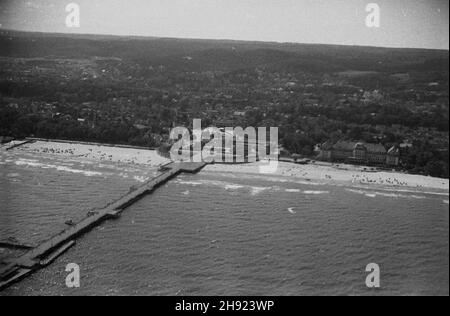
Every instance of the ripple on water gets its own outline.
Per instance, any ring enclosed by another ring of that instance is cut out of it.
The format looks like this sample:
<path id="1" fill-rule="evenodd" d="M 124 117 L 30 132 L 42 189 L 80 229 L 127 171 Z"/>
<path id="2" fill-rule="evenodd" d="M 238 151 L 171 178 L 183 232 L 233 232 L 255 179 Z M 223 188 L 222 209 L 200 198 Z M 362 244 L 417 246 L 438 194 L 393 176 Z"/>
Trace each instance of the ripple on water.
<path id="1" fill-rule="evenodd" d="M 412 192 L 385 192 L 379 189 L 357 191 L 343 187 L 286 182 L 264 181 L 258 178 L 230 177 L 200 173 L 196 175 L 182 176 L 127 209 L 119 220 L 106 222 L 79 240 L 76 246 L 53 264 L 18 284 L 5 294 L 71 294 L 60 277 L 66 262 L 78 262 L 86 273 L 79 295 L 99 295 L 107 293 L 138 295 L 230 295 L 315 295 L 319 294 L 340 295 L 372 294 L 365 286 L 365 266 L 373 261 L 380 265 L 385 286 L 376 293 L 383 295 L 448 295 L 449 265 L 448 212 L 442 212 L 447 206 L 442 203 L 443 196 Z M 24 179 L 38 179 L 43 186 L 19 184 L 12 190 L 9 177 L 0 177 L 0 189 L 7 194 L 6 211 L 0 213 L 0 231 L 3 236 L 14 236 L 21 240 L 38 242 L 65 227 L 64 222 L 69 218 L 82 218 L 91 207 L 100 206 L 120 196 L 136 183 L 133 172 L 128 179 L 119 175 L 127 172 L 109 170 L 111 177 L 90 177 L 80 174 L 13 164 L 6 167 L 6 173 L 19 173 Z M 376 198 L 363 198 L 372 193 Z M 82 169 L 75 163 L 74 169 Z"/>

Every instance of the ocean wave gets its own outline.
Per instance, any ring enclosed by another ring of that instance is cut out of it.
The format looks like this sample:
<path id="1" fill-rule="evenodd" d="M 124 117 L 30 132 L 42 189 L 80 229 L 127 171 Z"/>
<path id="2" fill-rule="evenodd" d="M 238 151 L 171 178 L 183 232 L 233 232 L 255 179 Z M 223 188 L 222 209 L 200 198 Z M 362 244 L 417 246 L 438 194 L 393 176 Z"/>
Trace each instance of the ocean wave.
<path id="1" fill-rule="evenodd" d="M 376 192 L 375 194 L 378 196 L 390 197 L 395 198 L 406 198 L 421 199 L 425 199 L 427 198 L 423 196 L 413 195 L 398 194 L 394 193 L 386 193 Z"/>
<path id="2" fill-rule="evenodd" d="M 295 189 L 283 188 L 279 186 L 256 186 L 244 185 L 225 181 L 215 180 L 207 180 L 191 181 L 187 181 L 179 179 L 175 183 L 184 185 L 197 186 L 202 186 L 200 185 L 219 187 L 228 191 L 238 190 L 243 189 L 250 191 L 250 196 L 256 196 L 266 191 L 277 192 L 283 191 L 289 193 L 302 193 L 308 195 L 314 195 L 329 194 L 329 191 L 307 190 L 303 191 L 299 189 Z"/>
<path id="3" fill-rule="evenodd" d="M 19 161 L 34 162 L 36 163 L 40 161 L 39 159 L 34 159 L 20 158 Z"/>
<path id="4" fill-rule="evenodd" d="M 22 159 L 15 162 L 16 166 L 25 166 L 38 168 L 47 169 L 56 169 L 54 170 L 65 172 L 77 174 L 81 174 L 87 176 L 100 176 L 104 175 L 101 172 L 82 170 L 70 168 L 65 166 L 61 166 L 36 162 L 35 162 L 31 160 L 23 159 Z"/>
<path id="5" fill-rule="evenodd" d="M 118 174 L 118 176 L 123 178 L 128 179 L 129 177 L 129 175 L 125 173 L 122 173 Z"/>
<path id="6" fill-rule="evenodd" d="M 56 170 L 66 172 L 78 174 L 81 174 L 89 177 L 92 176 L 102 176 L 103 174 L 104 173 L 93 171 L 88 171 L 84 170 L 74 169 L 68 167 L 60 166 L 56 166 Z"/>
<path id="7" fill-rule="evenodd" d="M 408 195 L 410 196 L 406 196 L 408 197 L 416 199 L 424 199 L 428 198 L 424 196 L 412 195 Z"/>
<path id="8" fill-rule="evenodd" d="M 302 192 L 298 189 L 286 189 L 285 191 L 289 193 L 297 193 Z"/>
<path id="9" fill-rule="evenodd" d="M 226 184 L 224 188 L 227 190 L 235 190 L 244 188 L 244 186 L 236 184 Z"/>
<path id="10" fill-rule="evenodd" d="M 61 165 L 69 167 L 72 167 L 76 165 L 74 163 L 70 163 L 62 162 Z"/>
<path id="11" fill-rule="evenodd" d="M 176 180 L 176 183 L 184 185 L 197 186 L 199 186 L 205 184 L 201 182 L 189 181 L 178 180 L 177 182 Z"/>
<path id="12" fill-rule="evenodd" d="M 449 194 L 450 193 L 436 192 L 421 192 L 421 193 L 429 195 L 434 195 L 443 196 L 447 196 L 448 198 Z"/>
<path id="13" fill-rule="evenodd" d="M 132 178 L 136 181 L 143 183 L 148 181 L 149 179 L 148 177 L 140 176 L 135 176 Z"/>
<path id="14" fill-rule="evenodd" d="M 407 189 L 393 188 L 386 188 L 376 187 L 376 191 L 381 191 L 390 192 L 403 193 L 424 194 L 429 195 L 445 196 L 449 196 L 449 192 L 424 191 Z M 354 188 L 365 190 L 373 190 L 374 188 L 369 187 L 365 186 L 351 186 Z"/>
<path id="15" fill-rule="evenodd" d="M 237 190 L 247 188 L 250 186 L 246 186 L 239 184 L 224 181 L 216 180 L 211 180 L 191 181 L 177 180 L 176 183 L 184 185 L 198 186 L 202 185 L 209 186 L 213 186 L 222 188 L 228 191 Z"/>
<path id="16" fill-rule="evenodd" d="M 367 192 L 362 190 L 351 189 L 347 189 L 345 190 L 352 193 L 363 194 L 367 194 Z"/>
<path id="17" fill-rule="evenodd" d="M 249 174 L 243 173 L 238 175 L 231 173 L 211 172 L 205 171 L 204 174 L 208 173 L 217 175 L 222 177 L 231 178 L 236 178 L 248 180 L 260 180 L 265 182 L 288 183 L 300 184 L 301 185 L 320 186 L 324 183 L 314 182 L 308 179 L 302 179 L 294 177 L 274 175 L 265 175 Z"/>
<path id="18" fill-rule="evenodd" d="M 251 196 L 255 196 L 269 189 L 271 189 L 271 187 L 251 187 Z"/>
<path id="19" fill-rule="evenodd" d="M 188 181 L 179 179 L 174 182 L 182 185 L 199 186 L 203 185 L 206 186 L 210 186 L 219 187 L 228 191 L 239 190 L 244 189 L 250 191 L 250 196 L 256 196 L 260 194 L 265 191 L 269 191 L 274 192 L 284 191 L 290 193 L 302 193 L 308 195 L 314 195 L 329 194 L 329 191 L 307 190 L 303 191 L 299 189 L 295 189 L 283 188 L 279 186 L 253 186 L 234 183 L 225 181 L 215 180 L 210 180 Z"/>
<path id="20" fill-rule="evenodd" d="M 358 194 L 364 195 L 367 197 L 375 198 L 379 196 L 381 197 L 396 198 L 417 199 L 426 199 L 427 197 L 420 195 L 416 195 L 412 194 L 410 195 L 398 193 L 391 192 L 391 193 L 375 191 L 370 191 L 351 189 L 346 189 L 346 191 Z"/>
<path id="21" fill-rule="evenodd" d="M 327 194 L 331 193 L 328 191 L 303 191 L 303 194 L 312 195 L 316 195 Z"/>

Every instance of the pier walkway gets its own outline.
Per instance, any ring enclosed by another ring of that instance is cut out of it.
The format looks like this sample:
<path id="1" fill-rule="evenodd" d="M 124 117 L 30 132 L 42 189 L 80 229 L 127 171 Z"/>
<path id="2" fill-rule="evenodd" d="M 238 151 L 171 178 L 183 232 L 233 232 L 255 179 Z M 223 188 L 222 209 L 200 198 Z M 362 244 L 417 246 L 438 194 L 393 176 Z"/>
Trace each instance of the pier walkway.
<path id="1" fill-rule="evenodd" d="M 84 219 L 25 253 L 24 255 L 6 262 L 0 262 L 0 291 L 30 274 L 48 265 L 75 244 L 75 239 L 86 233 L 106 220 L 118 218 L 123 211 L 131 205 L 181 173 L 196 173 L 200 171 L 205 167 L 206 163 L 195 163 L 187 162 L 185 163 L 170 163 L 160 168 L 161 174 L 147 182 L 135 190 L 130 192 L 119 199 L 111 203 L 104 208 L 89 212 Z"/>

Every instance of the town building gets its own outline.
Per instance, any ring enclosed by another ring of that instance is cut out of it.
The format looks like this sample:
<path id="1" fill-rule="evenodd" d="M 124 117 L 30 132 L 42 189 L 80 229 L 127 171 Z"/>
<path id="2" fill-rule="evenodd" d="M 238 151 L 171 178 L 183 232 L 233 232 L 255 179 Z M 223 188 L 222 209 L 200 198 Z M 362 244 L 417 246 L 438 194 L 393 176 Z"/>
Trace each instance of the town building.
<path id="1" fill-rule="evenodd" d="M 396 145 L 388 150 L 381 144 L 373 144 L 362 142 L 339 141 L 335 143 L 326 142 L 318 146 L 318 159 L 325 161 L 336 162 L 344 162 L 356 164 L 379 165 L 397 166 L 400 161 L 400 150 Z"/>

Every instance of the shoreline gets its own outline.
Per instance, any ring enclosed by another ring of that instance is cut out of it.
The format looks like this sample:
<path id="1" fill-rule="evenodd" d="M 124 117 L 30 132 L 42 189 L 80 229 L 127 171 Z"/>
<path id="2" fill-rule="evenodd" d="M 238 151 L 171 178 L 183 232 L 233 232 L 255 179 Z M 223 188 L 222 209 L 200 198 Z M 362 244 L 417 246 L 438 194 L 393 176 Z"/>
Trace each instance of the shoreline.
<path id="1" fill-rule="evenodd" d="M 302 165 L 285 162 L 279 162 L 276 173 L 263 174 L 259 172 L 259 168 L 265 164 L 258 162 L 244 165 L 236 165 L 212 164 L 205 167 L 204 171 L 214 173 L 224 173 L 247 174 L 255 176 L 274 177 L 282 177 L 290 179 L 293 181 L 320 182 L 320 184 L 332 184 L 334 183 L 356 185 L 362 185 L 376 187 L 385 187 L 399 189 L 409 188 L 412 189 L 429 189 L 449 192 L 449 180 L 445 179 L 387 171 L 369 171 L 370 167 L 346 165 L 342 164 L 338 165 L 320 162 L 321 163 Z"/>
<path id="2" fill-rule="evenodd" d="M 306 164 L 298 164 L 291 162 L 279 161 L 277 171 L 271 174 L 263 174 L 258 170 L 265 162 L 260 162 L 241 164 L 209 164 L 203 171 L 211 172 L 283 177 L 293 180 L 301 180 L 309 182 L 318 181 L 325 184 L 330 183 L 341 183 L 398 188 L 433 189 L 449 192 L 449 179 L 444 179 L 391 171 L 378 170 L 374 171 L 371 167 L 329 163 L 325 162 L 318 162 Z M 172 161 L 160 155 L 156 149 L 131 146 L 57 140 L 48 140 L 33 138 L 26 138 L 31 141 L 13 149 L 13 151 L 20 151 L 49 154 L 71 158 L 82 158 L 101 162 L 105 161 L 154 167 L 159 167 Z"/>
<path id="3" fill-rule="evenodd" d="M 35 138 L 28 137 L 23 140 L 26 141 L 37 141 L 46 142 L 63 143 L 76 144 L 94 146 L 99 146 L 112 147 L 130 149 L 151 150 L 157 150 L 158 148 L 127 145 L 116 144 L 106 143 L 91 142 L 81 141 L 75 141 L 59 139 L 55 139 Z"/>
<path id="4" fill-rule="evenodd" d="M 146 148 L 129 146 L 125 147 L 106 144 L 79 142 L 56 140 L 26 139 L 30 141 L 19 146 L 15 147 L 13 151 L 20 151 L 25 153 L 54 155 L 56 157 L 63 157 L 69 159 L 81 159 L 98 162 L 105 162 L 120 163 L 132 165 L 137 165 L 148 166 L 153 168 L 162 166 L 172 161 L 158 154 L 156 150 Z"/>

